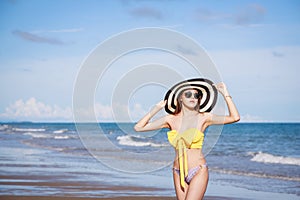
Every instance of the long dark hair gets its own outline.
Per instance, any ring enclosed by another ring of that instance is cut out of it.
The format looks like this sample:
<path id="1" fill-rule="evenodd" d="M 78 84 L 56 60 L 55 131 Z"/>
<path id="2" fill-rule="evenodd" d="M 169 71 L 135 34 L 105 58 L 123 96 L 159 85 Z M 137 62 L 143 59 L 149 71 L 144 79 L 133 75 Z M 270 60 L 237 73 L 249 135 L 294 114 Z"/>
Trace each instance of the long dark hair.
<path id="1" fill-rule="evenodd" d="M 187 90 L 196 90 L 198 92 L 199 96 L 197 103 L 198 104 L 194 107 L 194 111 L 195 110 L 199 112 L 200 112 L 200 104 L 203 94 L 201 90 L 194 88 L 189 88 L 187 89 L 186 89 L 180 92 L 178 96 L 177 97 L 176 101 L 177 103 L 176 108 L 174 114 L 175 115 L 181 112 L 182 108 L 182 101 L 181 103 L 180 99 L 183 93 Z"/>

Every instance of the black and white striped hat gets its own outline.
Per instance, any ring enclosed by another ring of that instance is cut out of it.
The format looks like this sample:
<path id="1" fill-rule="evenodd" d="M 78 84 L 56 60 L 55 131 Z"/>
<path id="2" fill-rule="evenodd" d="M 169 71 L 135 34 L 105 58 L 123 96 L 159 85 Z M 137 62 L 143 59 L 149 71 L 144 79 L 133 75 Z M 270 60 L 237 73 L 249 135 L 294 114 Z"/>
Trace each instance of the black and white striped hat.
<path id="1" fill-rule="evenodd" d="M 166 112 L 170 114 L 174 114 L 176 109 L 177 103 L 176 99 L 181 92 L 188 89 L 196 89 L 201 91 L 203 95 L 200 104 L 200 112 L 209 112 L 212 110 L 216 103 L 218 94 L 217 89 L 213 86 L 213 82 L 207 79 L 201 78 L 193 78 L 195 79 L 191 79 L 180 82 L 173 86 L 166 94 L 164 100 L 167 100 L 165 107 Z"/>

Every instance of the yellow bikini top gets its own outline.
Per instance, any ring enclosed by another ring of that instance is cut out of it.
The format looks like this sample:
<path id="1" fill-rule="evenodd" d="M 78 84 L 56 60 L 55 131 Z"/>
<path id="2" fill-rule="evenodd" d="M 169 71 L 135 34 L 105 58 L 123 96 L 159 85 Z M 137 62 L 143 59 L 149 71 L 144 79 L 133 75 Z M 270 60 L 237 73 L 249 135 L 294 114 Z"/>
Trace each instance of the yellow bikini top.
<path id="1" fill-rule="evenodd" d="M 204 133 L 199 130 L 195 128 L 191 128 L 181 133 L 179 133 L 175 130 L 170 130 L 172 131 L 167 132 L 168 138 L 169 141 L 172 146 L 178 150 L 179 163 L 180 175 L 180 179 L 181 185 L 184 189 L 185 187 L 185 183 L 184 178 L 187 176 L 188 172 L 187 158 L 186 149 L 189 148 L 197 148 L 201 149 L 203 145 L 204 137 Z M 184 163 L 183 161 L 184 158 Z"/>
<path id="2" fill-rule="evenodd" d="M 177 149 L 178 149 L 179 146 L 178 145 L 179 140 L 183 140 L 185 144 L 186 148 L 202 148 L 204 139 L 204 133 L 199 130 L 195 128 L 191 128 L 181 133 L 178 133 L 177 130 L 172 130 L 168 132 L 167 131 L 168 137 L 168 139 L 171 145 Z"/>

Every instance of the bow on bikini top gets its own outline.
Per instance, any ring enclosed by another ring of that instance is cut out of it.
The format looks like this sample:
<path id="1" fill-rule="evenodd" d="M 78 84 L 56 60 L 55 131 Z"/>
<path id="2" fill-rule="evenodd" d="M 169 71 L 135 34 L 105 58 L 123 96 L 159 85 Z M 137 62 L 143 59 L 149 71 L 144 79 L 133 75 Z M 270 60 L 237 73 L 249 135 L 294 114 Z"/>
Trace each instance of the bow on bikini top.
<path id="1" fill-rule="evenodd" d="M 199 130 L 195 128 L 191 128 L 181 133 L 179 133 L 175 130 L 170 130 L 172 131 L 167 132 L 168 138 L 169 141 L 172 146 L 178 150 L 179 163 L 180 175 L 180 182 L 182 187 L 185 188 L 185 184 L 184 179 L 188 174 L 188 170 L 187 159 L 186 149 L 197 148 L 202 149 L 204 138 L 204 133 Z"/>

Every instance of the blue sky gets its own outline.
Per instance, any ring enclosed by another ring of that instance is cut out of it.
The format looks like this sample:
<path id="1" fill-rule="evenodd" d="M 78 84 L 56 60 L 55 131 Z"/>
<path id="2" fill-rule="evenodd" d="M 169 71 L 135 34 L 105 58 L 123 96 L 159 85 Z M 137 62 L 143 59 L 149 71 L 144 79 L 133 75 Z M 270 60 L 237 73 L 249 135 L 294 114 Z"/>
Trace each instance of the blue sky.
<path id="1" fill-rule="evenodd" d="M 132 29 L 147 27 L 157 27 L 166 28 L 180 32 L 192 38 L 200 44 L 208 53 L 214 62 L 236 103 L 242 117 L 242 121 L 249 122 L 300 122 L 300 110 L 299 77 L 297 69 L 300 65 L 300 2 L 296 0 L 278 1 L 264 0 L 260 1 L 214 0 L 209 1 L 175 0 L 115 0 L 111 1 L 81 0 L 1 0 L 0 5 L 0 91 L 1 95 L 0 108 L 0 121 L 72 121 L 72 98 L 75 81 L 82 62 L 97 45 L 113 35 Z M 151 94 L 146 103 L 136 101 L 131 112 L 137 118 L 163 97 Z M 98 100 L 95 106 L 99 121 L 112 121 L 110 103 Z"/>

